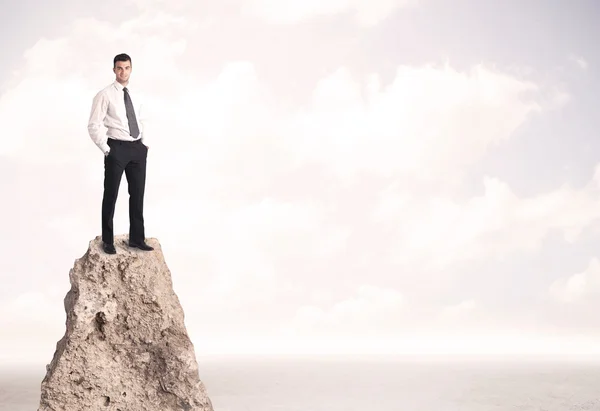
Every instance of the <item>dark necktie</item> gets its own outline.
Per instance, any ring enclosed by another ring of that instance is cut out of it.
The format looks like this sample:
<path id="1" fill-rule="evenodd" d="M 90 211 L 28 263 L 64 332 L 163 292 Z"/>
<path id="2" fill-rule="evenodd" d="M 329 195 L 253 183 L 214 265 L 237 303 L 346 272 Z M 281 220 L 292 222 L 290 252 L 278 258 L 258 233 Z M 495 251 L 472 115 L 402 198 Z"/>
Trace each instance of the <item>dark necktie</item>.
<path id="1" fill-rule="evenodd" d="M 139 130 L 135 114 L 130 96 L 126 87 L 124 87 L 124 99 L 125 103 L 126 113 L 128 120 L 130 134 L 135 140 L 139 134 Z"/>

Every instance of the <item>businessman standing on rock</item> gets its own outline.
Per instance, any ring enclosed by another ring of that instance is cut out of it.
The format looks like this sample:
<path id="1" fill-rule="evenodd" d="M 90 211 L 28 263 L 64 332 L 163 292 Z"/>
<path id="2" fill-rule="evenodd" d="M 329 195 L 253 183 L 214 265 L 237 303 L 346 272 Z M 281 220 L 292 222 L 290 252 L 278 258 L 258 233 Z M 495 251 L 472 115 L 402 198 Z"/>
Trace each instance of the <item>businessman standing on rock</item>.
<path id="1" fill-rule="evenodd" d="M 102 238 L 104 251 L 109 254 L 116 254 L 114 243 L 113 222 L 114 212 L 121 179 L 124 170 L 128 182 L 130 227 L 129 234 L 129 246 L 146 251 L 154 250 L 145 241 L 143 205 L 146 175 L 146 162 L 148 150 L 143 124 L 139 119 L 139 106 L 132 103 L 132 94 L 128 88 L 130 74 L 132 69 L 131 58 L 126 54 L 118 54 L 113 61 L 113 71 L 116 76 L 115 81 L 97 93 L 93 100 L 88 126 L 88 131 L 92 140 L 104 154 L 104 188 L 102 206 Z M 102 134 L 103 125 L 108 130 Z"/>

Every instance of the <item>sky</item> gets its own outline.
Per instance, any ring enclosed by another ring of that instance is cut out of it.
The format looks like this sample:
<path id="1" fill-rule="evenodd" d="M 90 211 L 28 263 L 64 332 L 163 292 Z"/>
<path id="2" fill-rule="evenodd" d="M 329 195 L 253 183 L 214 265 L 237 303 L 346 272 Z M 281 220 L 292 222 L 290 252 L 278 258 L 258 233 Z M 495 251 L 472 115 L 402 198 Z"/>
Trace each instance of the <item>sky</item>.
<path id="1" fill-rule="evenodd" d="M 0 181 L 2 224 L 0 235 L 0 360 L 48 363 L 65 331 L 64 297 L 70 288 L 68 271 L 101 231 L 103 157 L 86 132 L 93 95 L 113 81 L 112 58 L 123 51 L 133 57 L 130 87 L 148 106 L 148 161 L 145 206 L 146 235 L 160 241 L 197 355 L 270 354 L 499 354 L 600 355 L 600 150 L 598 105 L 600 56 L 597 50 L 599 6 L 595 1 L 353 0 L 231 0 L 220 2 L 137 0 L 88 3 L 60 0 L 52 4 L 25 0 L 0 15 L 3 57 L 0 67 Z M 127 183 L 123 178 L 115 215 L 115 233 L 129 232 Z"/>

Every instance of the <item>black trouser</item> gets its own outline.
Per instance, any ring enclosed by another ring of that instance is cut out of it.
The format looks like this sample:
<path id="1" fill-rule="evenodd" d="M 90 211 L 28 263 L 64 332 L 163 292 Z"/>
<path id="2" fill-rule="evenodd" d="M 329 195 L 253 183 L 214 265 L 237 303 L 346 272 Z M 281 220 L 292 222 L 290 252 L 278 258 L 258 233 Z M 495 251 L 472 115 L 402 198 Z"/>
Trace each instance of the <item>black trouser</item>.
<path id="1" fill-rule="evenodd" d="M 124 170 L 128 181 L 129 203 L 129 216 L 130 222 L 129 241 L 140 244 L 145 238 L 143 212 L 143 204 L 146 174 L 146 161 L 148 148 L 138 140 L 131 142 L 108 138 L 108 144 L 111 150 L 104 160 L 104 190 L 102 206 L 102 237 L 103 241 L 110 244 L 114 243 L 113 219 L 121 178 Z"/>

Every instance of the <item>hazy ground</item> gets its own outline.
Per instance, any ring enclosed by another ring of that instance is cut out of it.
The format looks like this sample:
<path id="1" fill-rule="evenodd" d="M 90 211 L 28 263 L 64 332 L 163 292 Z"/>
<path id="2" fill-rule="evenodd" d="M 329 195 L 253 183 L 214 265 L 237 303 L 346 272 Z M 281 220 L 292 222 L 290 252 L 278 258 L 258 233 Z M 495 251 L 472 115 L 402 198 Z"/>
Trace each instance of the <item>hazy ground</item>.
<path id="1" fill-rule="evenodd" d="M 537 411 L 600 410 L 600 364 L 583 361 L 527 361 L 517 360 L 503 361 L 466 361 L 458 359 L 443 361 L 407 360 L 309 359 L 211 359 L 199 360 L 201 378 L 206 385 L 216 411 L 399 411 Z M 17 370 L 4 368 L 0 374 L 0 411 L 35 411 L 39 400 L 39 386 L 46 370 L 42 366 L 35 368 L 27 367 Z"/>

